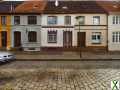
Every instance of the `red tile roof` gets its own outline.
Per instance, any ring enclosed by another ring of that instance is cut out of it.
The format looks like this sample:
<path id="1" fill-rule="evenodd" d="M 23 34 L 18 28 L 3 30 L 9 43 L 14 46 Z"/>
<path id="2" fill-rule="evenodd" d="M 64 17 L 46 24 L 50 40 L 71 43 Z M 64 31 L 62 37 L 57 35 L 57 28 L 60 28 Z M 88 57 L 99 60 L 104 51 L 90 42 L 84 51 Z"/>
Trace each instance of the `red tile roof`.
<path id="1" fill-rule="evenodd" d="M 46 4 L 46 2 L 44 1 L 26 1 L 20 5 L 15 9 L 15 13 L 42 13 L 42 11 L 43 11 Z"/>
<path id="2" fill-rule="evenodd" d="M 112 1 L 103 1 L 99 2 L 101 1 L 96 2 L 108 12 L 120 12 L 120 2 Z"/>
<path id="3" fill-rule="evenodd" d="M 36 1 L 1 1 L 0 4 L 0 13 L 4 13 L 13 14 L 11 13 L 18 14 L 16 13 L 25 14 L 38 14 L 42 13 L 49 14 L 71 14 L 88 13 L 101 13 L 116 12 L 120 12 L 120 3 L 116 3 L 115 1 L 59 1 L 59 4 L 56 8 L 55 3 L 55 1 L 48 1 L 47 3 L 47 0 L 38 0 Z M 12 4 L 12 8 L 13 8 L 11 12 L 11 6 Z"/>
<path id="4" fill-rule="evenodd" d="M 44 12 L 44 13 L 49 14 L 60 14 L 73 13 L 73 14 L 80 13 L 106 13 L 106 10 L 99 5 L 96 1 L 59 1 L 59 5 L 56 7 L 55 5 L 55 1 L 49 1 L 46 6 Z"/>

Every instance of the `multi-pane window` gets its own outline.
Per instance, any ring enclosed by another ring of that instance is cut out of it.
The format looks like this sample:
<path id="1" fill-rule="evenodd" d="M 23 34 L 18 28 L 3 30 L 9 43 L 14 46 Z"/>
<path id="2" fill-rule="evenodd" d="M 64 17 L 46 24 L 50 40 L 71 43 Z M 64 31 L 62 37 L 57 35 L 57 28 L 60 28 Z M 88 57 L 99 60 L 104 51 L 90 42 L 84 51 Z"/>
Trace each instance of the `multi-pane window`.
<path id="1" fill-rule="evenodd" d="M 14 23 L 15 25 L 19 25 L 20 23 L 20 16 L 14 16 Z"/>
<path id="2" fill-rule="evenodd" d="M 33 31 L 29 31 L 28 34 L 28 42 L 37 42 L 37 32 Z"/>
<path id="3" fill-rule="evenodd" d="M 2 25 L 6 25 L 6 16 L 1 16 L 1 23 Z"/>
<path id="4" fill-rule="evenodd" d="M 115 43 L 120 43 L 120 32 L 113 32 L 112 35 L 112 42 Z"/>
<path id="5" fill-rule="evenodd" d="M 101 32 L 93 32 L 92 35 L 92 43 L 101 43 Z"/>
<path id="6" fill-rule="evenodd" d="M 56 24 L 57 24 L 57 16 L 48 16 L 47 22 L 49 25 Z"/>
<path id="7" fill-rule="evenodd" d="M 95 25 L 99 25 L 100 23 L 100 16 L 93 16 L 93 24 Z"/>
<path id="8" fill-rule="evenodd" d="M 71 16 L 65 16 L 65 25 L 71 25 Z"/>
<path id="9" fill-rule="evenodd" d="M 37 24 L 37 17 L 35 16 L 28 16 L 28 24 Z"/>
<path id="10" fill-rule="evenodd" d="M 57 43 L 57 31 L 48 31 L 48 43 Z"/>
<path id="11" fill-rule="evenodd" d="M 120 16 L 113 16 L 113 24 L 120 24 Z"/>
<path id="12" fill-rule="evenodd" d="M 85 24 L 85 16 L 79 16 L 79 24 Z"/>

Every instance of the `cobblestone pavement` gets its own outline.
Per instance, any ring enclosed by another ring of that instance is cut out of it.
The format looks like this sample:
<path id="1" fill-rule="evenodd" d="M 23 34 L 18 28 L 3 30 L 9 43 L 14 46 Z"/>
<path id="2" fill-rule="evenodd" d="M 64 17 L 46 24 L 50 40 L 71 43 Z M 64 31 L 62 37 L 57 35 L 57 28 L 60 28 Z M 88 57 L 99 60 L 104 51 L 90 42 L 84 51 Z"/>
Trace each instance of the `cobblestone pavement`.
<path id="1" fill-rule="evenodd" d="M 1 65 L 0 66 L 0 90 L 111 90 L 110 85 L 111 81 L 114 80 L 119 80 L 120 82 L 120 61 L 73 61 L 75 62 L 71 61 L 13 61 L 15 62 L 8 63 Z"/>

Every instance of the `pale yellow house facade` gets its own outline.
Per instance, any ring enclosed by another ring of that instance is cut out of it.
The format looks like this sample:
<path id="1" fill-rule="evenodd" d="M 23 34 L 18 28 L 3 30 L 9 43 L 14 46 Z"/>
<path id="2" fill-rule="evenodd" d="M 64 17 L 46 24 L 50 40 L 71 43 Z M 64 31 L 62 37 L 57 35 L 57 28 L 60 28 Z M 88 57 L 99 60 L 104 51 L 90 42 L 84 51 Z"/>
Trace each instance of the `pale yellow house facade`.
<path id="1" fill-rule="evenodd" d="M 75 32 L 76 32 L 74 36 L 76 36 L 76 39 L 74 40 L 78 40 L 75 42 L 79 43 L 80 42 L 85 43 L 83 47 L 99 47 L 106 48 L 107 46 L 107 31 L 108 33 L 107 29 L 108 31 L 107 26 L 107 14 L 79 14 L 75 16 L 79 18 L 76 18 L 75 23 Z M 83 39 L 81 40 L 77 39 L 79 38 L 78 33 L 81 32 L 81 34 L 85 34 L 82 38 L 81 36 L 79 37 Z"/>

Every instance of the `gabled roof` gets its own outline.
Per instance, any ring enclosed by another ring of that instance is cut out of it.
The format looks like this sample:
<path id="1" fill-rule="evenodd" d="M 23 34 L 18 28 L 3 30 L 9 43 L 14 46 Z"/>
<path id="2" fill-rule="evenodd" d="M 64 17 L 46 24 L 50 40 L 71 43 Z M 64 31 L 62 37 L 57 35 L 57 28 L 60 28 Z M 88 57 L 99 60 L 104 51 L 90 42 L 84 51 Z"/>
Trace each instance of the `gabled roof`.
<path id="1" fill-rule="evenodd" d="M 120 12 L 120 2 L 112 1 L 103 1 L 99 2 L 101 1 L 96 2 L 108 12 Z"/>
<path id="2" fill-rule="evenodd" d="M 55 1 L 51 1 L 42 0 L 38 1 L 0 1 L 0 14 L 28 14 L 42 14 L 40 13 L 49 14 L 71 14 L 88 13 L 106 13 L 106 14 L 110 12 L 120 12 L 120 2 L 119 4 L 114 1 L 59 1 L 59 5 L 57 6 L 55 6 Z"/>
<path id="3" fill-rule="evenodd" d="M 22 3 L 22 4 L 17 7 L 16 6 L 15 13 L 37 13 L 35 14 L 39 13 L 42 13 L 46 4 L 46 2 L 41 0 L 42 1 L 26 1 Z"/>
<path id="4" fill-rule="evenodd" d="M 16 1 L 18 2 L 14 1 L 1 1 L 0 4 L 0 13 L 11 13 L 12 10 L 16 8 L 16 7 L 22 3 L 22 1 Z"/>
<path id="5" fill-rule="evenodd" d="M 95 1 L 59 1 L 59 5 L 57 6 L 55 6 L 55 1 L 48 1 L 44 11 L 45 14 L 70 14 L 71 12 L 71 14 L 86 13 L 107 13 L 107 11 L 103 8 Z"/>

